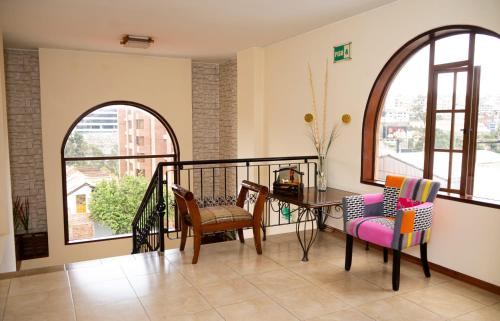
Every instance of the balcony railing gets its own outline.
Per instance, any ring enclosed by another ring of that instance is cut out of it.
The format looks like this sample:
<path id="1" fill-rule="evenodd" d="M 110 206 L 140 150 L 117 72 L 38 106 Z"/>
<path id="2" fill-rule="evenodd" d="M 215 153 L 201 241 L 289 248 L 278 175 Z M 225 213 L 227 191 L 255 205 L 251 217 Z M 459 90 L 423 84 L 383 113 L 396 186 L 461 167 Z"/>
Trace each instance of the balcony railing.
<path id="1" fill-rule="evenodd" d="M 132 253 L 155 251 L 163 252 L 165 244 L 165 235 L 170 239 L 177 239 L 180 235 L 180 223 L 173 195 L 170 188 L 173 183 L 177 183 L 193 192 L 200 207 L 235 204 L 241 181 L 246 179 L 270 187 L 274 181 L 274 171 L 284 166 L 296 166 L 299 171 L 304 172 L 303 181 L 305 186 L 316 186 L 317 156 L 295 156 L 289 157 L 254 158 L 192 161 L 182 161 L 162 162 L 158 164 L 141 204 L 132 223 L 133 243 Z M 294 215 L 285 215 L 277 214 L 270 210 L 271 203 L 267 203 L 265 210 L 262 224 L 265 238 L 266 228 L 270 227 L 295 223 Z M 251 211 L 253 195 L 249 195 L 246 204 L 247 209 Z"/>

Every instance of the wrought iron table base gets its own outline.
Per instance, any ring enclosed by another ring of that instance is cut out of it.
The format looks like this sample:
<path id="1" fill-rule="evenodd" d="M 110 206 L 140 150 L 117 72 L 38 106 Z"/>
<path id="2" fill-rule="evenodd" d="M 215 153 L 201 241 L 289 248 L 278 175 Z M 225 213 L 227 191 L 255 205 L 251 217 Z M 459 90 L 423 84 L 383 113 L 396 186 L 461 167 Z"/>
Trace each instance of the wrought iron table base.
<path id="1" fill-rule="evenodd" d="M 300 244 L 303 251 L 302 261 L 307 262 L 308 260 L 308 253 L 316 238 L 318 233 L 318 223 L 317 218 L 320 218 L 317 215 L 317 210 L 313 209 L 305 208 L 300 208 L 298 212 L 298 216 L 296 226 L 296 233 Z M 307 229 L 309 225 L 310 229 Z"/>

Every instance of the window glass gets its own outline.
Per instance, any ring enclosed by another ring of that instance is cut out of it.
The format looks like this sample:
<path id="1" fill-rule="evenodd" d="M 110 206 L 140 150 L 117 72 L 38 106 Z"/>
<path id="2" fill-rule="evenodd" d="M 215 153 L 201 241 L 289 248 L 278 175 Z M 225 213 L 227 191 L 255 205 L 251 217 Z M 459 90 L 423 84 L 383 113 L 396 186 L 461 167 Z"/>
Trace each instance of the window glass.
<path id="1" fill-rule="evenodd" d="M 400 175 L 423 176 L 423 171 L 426 114 L 427 104 L 428 78 L 429 52 L 429 46 L 426 46 L 413 55 L 400 70 L 392 83 L 384 101 L 384 105 L 378 130 L 378 150 L 376 179 L 384 180 L 388 174 Z"/>
<path id="2" fill-rule="evenodd" d="M 468 60 L 469 40 L 470 34 L 458 34 L 460 35 L 451 36 L 437 40 L 435 43 L 435 51 L 434 64 L 441 64 L 454 62 Z"/>
<path id="3" fill-rule="evenodd" d="M 67 220 L 69 241 L 89 240 L 104 237 L 110 237 L 131 233 L 131 224 L 158 163 L 162 161 L 173 161 L 175 157 L 165 157 L 164 154 L 175 154 L 174 146 L 166 128 L 156 117 L 144 110 L 126 105 L 112 105 L 95 110 L 78 122 L 69 136 L 64 149 L 65 159 Z M 147 125 L 151 130 L 142 130 L 140 135 L 135 134 L 136 129 L 143 128 Z M 95 128 L 82 127 L 82 124 L 92 124 Z M 102 124 L 114 124 L 112 128 L 107 128 Z M 85 159 L 100 155 L 99 159 Z"/>
<path id="4" fill-rule="evenodd" d="M 477 145 L 474 178 L 474 187 L 473 194 L 476 196 L 496 200 L 500 200 L 500 190 L 497 183 L 500 182 L 500 71 L 500 40 L 494 37 L 483 35 L 476 35 L 475 58 L 474 64 L 480 67 L 480 80 L 477 135 Z"/>

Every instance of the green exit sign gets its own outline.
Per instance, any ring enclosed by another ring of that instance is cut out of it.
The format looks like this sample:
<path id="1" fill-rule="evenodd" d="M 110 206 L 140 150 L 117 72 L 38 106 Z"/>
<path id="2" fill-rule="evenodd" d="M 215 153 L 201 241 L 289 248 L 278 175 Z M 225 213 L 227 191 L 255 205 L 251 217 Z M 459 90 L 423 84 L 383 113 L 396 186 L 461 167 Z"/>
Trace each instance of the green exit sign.
<path id="1" fill-rule="evenodd" d="M 351 43 L 346 43 L 348 44 L 343 44 L 338 46 L 334 46 L 333 51 L 333 61 L 334 63 L 345 60 L 350 60 L 351 58 Z"/>

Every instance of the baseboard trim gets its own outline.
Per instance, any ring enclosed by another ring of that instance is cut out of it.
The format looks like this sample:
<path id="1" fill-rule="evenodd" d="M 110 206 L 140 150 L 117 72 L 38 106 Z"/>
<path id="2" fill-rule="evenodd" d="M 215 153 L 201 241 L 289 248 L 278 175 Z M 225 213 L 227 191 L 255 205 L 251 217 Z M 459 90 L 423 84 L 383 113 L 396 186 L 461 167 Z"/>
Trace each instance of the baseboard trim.
<path id="1" fill-rule="evenodd" d="M 15 272 L 0 273 L 0 280 L 4 279 L 8 279 L 20 277 L 25 276 L 40 274 L 55 272 L 61 271 L 65 271 L 65 266 L 63 265 L 56 265 L 54 266 L 53 266 L 23 270 L 13 271 Z"/>
<path id="2" fill-rule="evenodd" d="M 429 260 L 429 266 L 431 270 L 438 272 L 453 278 L 478 287 L 498 295 L 500 295 L 500 286 L 495 285 L 479 279 L 448 268 L 431 262 Z M 343 239 L 345 239 L 345 233 L 341 230 L 331 226 L 325 225 L 325 231 L 331 233 L 336 237 Z M 400 257 L 404 260 L 415 264 L 420 265 L 420 258 L 402 252 Z M 383 247 L 375 244 L 370 244 L 370 248 L 374 248 L 382 252 Z M 356 243 L 365 244 L 365 241 L 355 238 L 354 239 Z"/>

